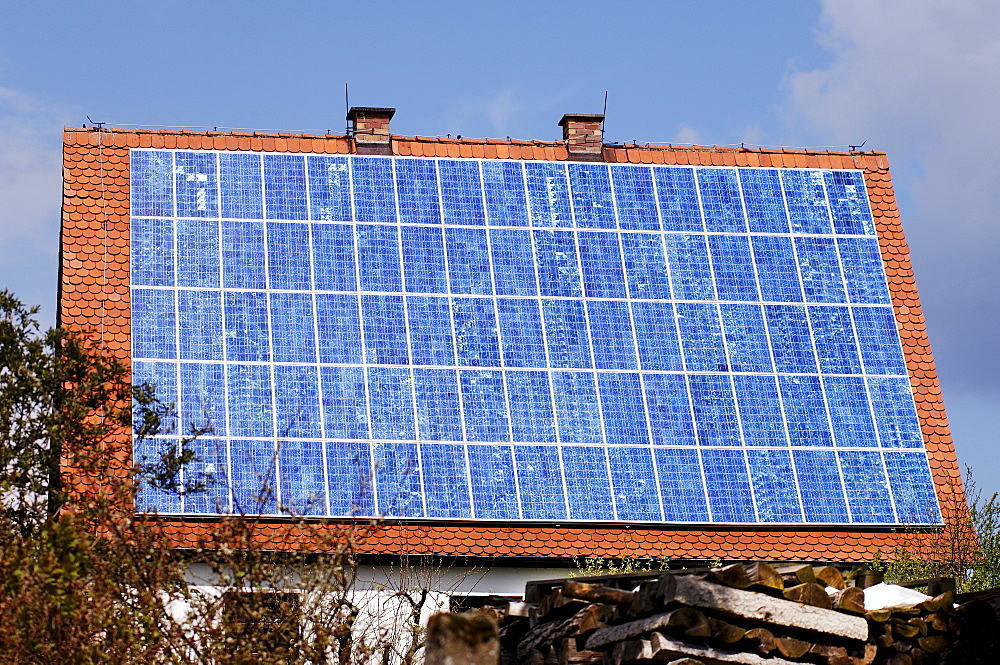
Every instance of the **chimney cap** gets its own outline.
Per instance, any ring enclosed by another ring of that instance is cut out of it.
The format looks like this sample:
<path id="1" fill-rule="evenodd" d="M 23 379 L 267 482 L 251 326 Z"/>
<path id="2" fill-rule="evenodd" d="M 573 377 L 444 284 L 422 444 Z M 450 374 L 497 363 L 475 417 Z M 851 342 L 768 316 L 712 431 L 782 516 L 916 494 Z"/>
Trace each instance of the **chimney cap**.
<path id="1" fill-rule="evenodd" d="M 348 112 L 346 119 L 350 121 L 356 120 L 359 116 L 376 117 L 381 117 L 387 120 L 391 120 L 396 110 L 395 108 L 375 107 L 351 107 Z"/>
<path id="2" fill-rule="evenodd" d="M 562 127 L 566 126 L 569 122 L 602 122 L 605 118 L 605 114 L 564 114 L 558 125 Z"/>

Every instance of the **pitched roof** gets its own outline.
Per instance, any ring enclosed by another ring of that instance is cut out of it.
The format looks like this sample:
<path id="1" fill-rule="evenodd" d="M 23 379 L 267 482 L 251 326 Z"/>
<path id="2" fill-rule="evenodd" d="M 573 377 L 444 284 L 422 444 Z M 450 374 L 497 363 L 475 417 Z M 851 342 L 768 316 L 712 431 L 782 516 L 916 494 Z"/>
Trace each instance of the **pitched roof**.
<path id="1" fill-rule="evenodd" d="M 145 148 L 341 154 L 353 153 L 353 140 L 343 135 L 66 128 L 64 135 L 64 180 L 58 322 L 68 328 L 95 333 L 106 353 L 130 363 L 129 220 L 129 148 Z M 566 557 L 571 555 L 646 556 L 705 559 L 718 557 L 811 560 L 862 560 L 891 549 L 901 536 L 887 529 L 839 528 L 690 527 L 626 526 L 492 525 L 444 522 L 391 523 L 380 528 L 361 547 L 370 552 L 486 556 Z M 965 495 L 889 171 L 885 153 L 792 149 L 658 146 L 638 145 L 604 146 L 604 161 L 611 163 L 845 169 L 863 169 L 914 396 L 936 488 L 947 521 L 965 508 Z M 569 161 L 570 157 L 564 142 L 484 140 L 393 136 L 392 153 L 401 156 Z M 170 522 L 170 532 L 180 547 L 211 531 L 211 522 L 203 519 Z M 123 457 L 131 454 L 129 435 L 123 432 L 120 443 Z"/>

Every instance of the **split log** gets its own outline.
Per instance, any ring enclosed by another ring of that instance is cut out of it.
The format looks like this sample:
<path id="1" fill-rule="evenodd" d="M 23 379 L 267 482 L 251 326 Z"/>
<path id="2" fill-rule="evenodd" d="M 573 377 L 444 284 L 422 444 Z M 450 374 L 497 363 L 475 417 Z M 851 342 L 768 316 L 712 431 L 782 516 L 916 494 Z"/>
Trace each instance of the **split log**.
<path id="1" fill-rule="evenodd" d="M 561 638 L 570 637 L 608 627 L 601 620 L 602 605 L 587 605 L 569 618 L 558 621 L 553 621 L 539 624 L 530 629 L 521 639 L 517 648 L 519 658 L 523 660 L 528 652 L 544 645 L 552 644 Z"/>
<path id="2" fill-rule="evenodd" d="M 832 609 L 833 605 L 830 597 L 822 586 L 816 583 L 806 583 L 787 588 L 783 592 L 783 596 L 787 599 L 808 605 L 825 609 Z"/>
<path id="3" fill-rule="evenodd" d="M 748 591 L 729 588 L 687 576 L 665 575 L 647 590 L 637 595 L 637 599 L 645 596 L 648 601 L 660 606 L 670 602 L 716 611 L 723 615 L 765 622 L 769 624 L 834 635 L 840 637 L 863 641 L 868 637 L 868 622 L 863 618 Z M 643 623 L 656 618 L 652 617 L 624 624 L 600 629 L 591 636 L 588 648 L 617 641 L 654 630 L 660 627 L 643 628 Z"/>
<path id="4" fill-rule="evenodd" d="M 917 628 L 920 635 L 925 637 L 928 633 L 928 626 L 926 621 L 922 618 L 918 616 L 910 619 L 906 620 L 906 624 Z"/>
<path id="5" fill-rule="evenodd" d="M 726 644 L 733 644 L 742 639 L 746 633 L 745 629 L 713 617 L 708 617 L 708 623 L 711 628 L 711 635 L 713 639 Z"/>
<path id="6" fill-rule="evenodd" d="M 587 639 L 586 648 L 591 650 L 626 640 L 659 630 L 669 628 L 683 628 L 686 636 L 696 638 L 707 638 L 713 636 L 713 627 L 709 620 L 702 612 L 690 607 L 683 607 L 666 613 L 615 626 L 598 629 Z"/>
<path id="7" fill-rule="evenodd" d="M 766 592 L 779 592 L 784 590 L 784 582 L 780 575 L 774 567 L 764 562 L 757 562 L 746 567 L 747 573 L 751 580 L 751 587 Z"/>
<path id="8" fill-rule="evenodd" d="M 813 572 L 817 582 L 826 586 L 842 590 L 845 586 L 845 581 L 841 572 L 836 568 L 832 566 L 822 566 L 820 567 L 813 567 Z"/>
<path id="9" fill-rule="evenodd" d="M 776 657 L 766 658 L 750 653 L 738 653 L 723 651 L 708 647 L 694 645 L 673 639 L 659 633 L 653 633 L 649 642 L 651 659 L 662 660 L 669 660 L 675 657 L 683 657 L 692 658 L 703 661 L 707 665 L 717 665 L 730 663 L 740 665 L 792 665 L 791 661 Z"/>
<path id="10" fill-rule="evenodd" d="M 892 626 L 892 629 L 897 638 L 907 640 L 915 638 L 919 633 L 919 629 L 915 626 L 906 623 L 901 624 L 896 624 Z"/>
<path id="11" fill-rule="evenodd" d="M 426 665 L 493 665 L 499 663 L 500 653 L 497 623 L 483 614 L 463 614 L 437 613 L 429 619 L 427 630 L 427 642 L 425 660 Z"/>
<path id="12" fill-rule="evenodd" d="M 940 633 L 948 632 L 949 626 L 948 617 L 938 611 L 923 617 L 930 630 Z"/>
<path id="13" fill-rule="evenodd" d="M 791 564 L 774 567 L 784 581 L 786 586 L 793 586 L 806 583 L 816 583 L 816 578 L 812 566 L 807 564 Z"/>
<path id="14" fill-rule="evenodd" d="M 611 665 L 620 665 L 628 662 L 644 660 L 651 660 L 653 656 L 652 646 L 650 640 L 632 640 L 618 643 L 614 646 L 609 659 Z"/>
<path id="15" fill-rule="evenodd" d="M 767 629 L 758 627 L 746 631 L 744 638 L 744 642 L 762 655 L 767 655 L 776 649 L 774 634 Z"/>
<path id="16" fill-rule="evenodd" d="M 847 651 L 844 647 L 838 646 L 818 644 L 812 644 L 807 653 L 812 657 L 827 665 L 847 665 L 852 662 Z"/>
<path id="17" fill-rule="evenodd" d="M 566 598 L 578 599 L 596 603 L 613 604 L 622 604 L 631 603 L 634 597 L 634 592 L 599 585 L 568 580 L 563 583 L 561 589 L 562 595 Z"/>
<path id="18" fill-rule="evenodd" d="M 751 586 L 753 581 L 749 575 L 745 567 L 741 564 L 734 564 L 724 567 L 711 569 L 708 575 L 708 579 L 712 581 L 732 588 L 745 589 Z"/>
<path id="19" fill-rule="evenodd" d="M 833 608 L 839 611 L 859 615 L 865 615 L 864 602 L 864 591 L 857 587 L 847 587 L 840 590 L 831 597 Z"/>
<path id="20" fill-rule="evenodd" d="M 891 618 L 892 614 L 891 610 L 883 608 L 884 609 L 865 611 L 865 618 L 871 621 L 881 623 L 885 623 Z"/>
<path id="21" fill-rule="evenodd" d="M 683 607 L 670 612 L 666 627 L 683 628 L 683 633 L 686 637 L 697 638 L 707 638 L 712 636 L 713 630 L 708 618 L 701 612 L 693 608 Z"/>
<path id="22" fill-rule="evenodd" d="M 564 638 L 561 642 L 558 654 L 559 665 L 583 664 L 595 664 L 603 662 L 603 653 L 595 651 L 579 650 L 576 637 Z"/>
<path id="23" fill-rule="evenodd" d="M 812 645 L 810 642 L 789 637 L 781 637 L 775 636 L 775 642 L 776 650 L 782 655 L 788 658 L 797 659 L 808 653 Z"/>
<path id="24" fill-rule="evenodd" d="M 932 636 L 920 637 L 917 641 L 921 649 L 929 653 L 935 654 L 945 650 L 949 646 L 947 637 L 940 635 L 934 635 Z"/>

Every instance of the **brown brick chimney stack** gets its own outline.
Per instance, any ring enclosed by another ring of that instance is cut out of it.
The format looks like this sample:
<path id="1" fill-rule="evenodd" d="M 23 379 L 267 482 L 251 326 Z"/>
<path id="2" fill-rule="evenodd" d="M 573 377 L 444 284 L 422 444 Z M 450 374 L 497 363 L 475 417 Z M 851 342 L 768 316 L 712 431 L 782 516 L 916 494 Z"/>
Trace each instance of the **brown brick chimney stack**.
<path id="1" fill-rule="evenodd" d="M 357 154 L 364 154 L 388 155 L 392 154 L 391 145 L 390 121 L 395 112 L 395 108 L 359 107 L 351 107 L 347 115 L 347 119 L 350 123 Z"/>
<path id="2" fill-rule="evenodd" d="M 603 140 L 601 126 L 605 116 L 601 114 L 565 114 L 558 124 L 563 128 L 563 140 L 567 143 L 570 159 L 582 161 L 603 161 Z"/>

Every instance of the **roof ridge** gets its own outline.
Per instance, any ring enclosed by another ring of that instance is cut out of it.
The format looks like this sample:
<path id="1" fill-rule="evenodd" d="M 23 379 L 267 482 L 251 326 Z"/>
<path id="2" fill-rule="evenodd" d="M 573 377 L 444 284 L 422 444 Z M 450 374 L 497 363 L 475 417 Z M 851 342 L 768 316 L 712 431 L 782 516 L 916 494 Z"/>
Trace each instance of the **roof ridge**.
<path id="1" fill-rule="evenodd" d="M 697 153 L 744 153 L 852 156 L 859 155 L 884 156 L 887 152 L 875 150 L 834 150 L 825 148 L 776 146 L 720 145 L 697 145 L 666 143 L 617 142 L 604 142 L 603 149 L 618 149 L 644 151 L 679 151 Z M 170 128 L 154 129 L 111 127 L 66 127 L 63 132 L 72 133 L 133 134 L 156 135 L 223 136 L 270 138 L 334 139 L 348 139 L 351 135 L 330 133 L 325 134 L 264 131 L 260 130 L 174 129 Z M 516 139 L 512 138 L 503 139 L 454 136 L 391 135 L 391 140 L 398 142 L 468 145 L 492 145 L 558 147 L 565 146 L 567 142 L 563 140 Z"/>

